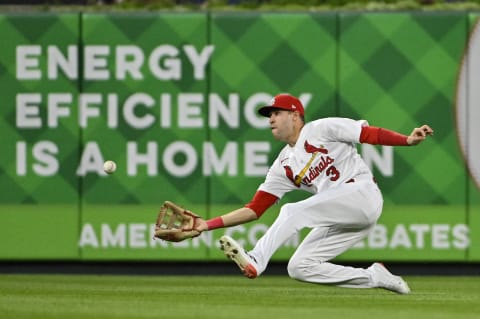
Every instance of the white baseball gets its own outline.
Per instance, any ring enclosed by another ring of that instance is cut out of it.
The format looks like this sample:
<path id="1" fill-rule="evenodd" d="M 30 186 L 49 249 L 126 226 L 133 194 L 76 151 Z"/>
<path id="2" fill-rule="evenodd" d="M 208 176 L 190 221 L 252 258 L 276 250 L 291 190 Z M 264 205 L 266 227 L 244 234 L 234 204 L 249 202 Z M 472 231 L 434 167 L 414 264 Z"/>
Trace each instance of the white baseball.
<path id="1" fill-rule="evenodd" d="M 115 162 L 110 160 L 108 160 L 104 163 L 103 167 L 104 171 L 109 174 L 111 174 L 115 172 L 117 166 Z"/>

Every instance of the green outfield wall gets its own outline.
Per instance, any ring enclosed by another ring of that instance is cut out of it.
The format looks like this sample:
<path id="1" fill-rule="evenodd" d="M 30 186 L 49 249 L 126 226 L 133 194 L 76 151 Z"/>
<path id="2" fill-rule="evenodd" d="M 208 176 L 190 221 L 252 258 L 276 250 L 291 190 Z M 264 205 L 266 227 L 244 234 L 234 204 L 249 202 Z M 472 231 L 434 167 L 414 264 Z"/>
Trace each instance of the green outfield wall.
<path id="1" fill-rule="evenodd" d="M 435 129 L 435 135 L 417 148 L 358 145 L 359 151 L 373 171 L 385 197 L 384 211 L 373 233 L 338 260 L 429 261 L 480 262 L 480 150 L 478 126 L 480 95 L 475 88 L 480 85 L 480 33 L 475 13 L 341 13 L 236 13 L 86 14 L 0 14 L 0 92 L 3 100 L 0 109 L 0 139 L 3 149 L 0 161 L 0 260 L 225 260 L 216 243 L 221 234 L 230 234 L 250 249 L 273 221 L 283 203 L 305 198 L 305 193 L 290 193 L 255 223 L 204 233 L 198 238 L 174 244 L 152 239 L 153 224 L 160 204 L 166 199 L 178 202 L 208 219 L 242 206 L 250 200 L 282 145 L 271 138 L 267 119 L 256 116 L 256 110 L 281 91 L 298 95 L 306 106 L 306 120 L 334 116 L 368 120 L 371 125 L 386 127 L 407 134 L 415 127 L 427 122 Z M 287 260 L 308 230 L 286 243 L 274 256 L 274 260 Z M 117 161 L 118 171 L 109 176 L 101 170 L 106 159 Z"/>

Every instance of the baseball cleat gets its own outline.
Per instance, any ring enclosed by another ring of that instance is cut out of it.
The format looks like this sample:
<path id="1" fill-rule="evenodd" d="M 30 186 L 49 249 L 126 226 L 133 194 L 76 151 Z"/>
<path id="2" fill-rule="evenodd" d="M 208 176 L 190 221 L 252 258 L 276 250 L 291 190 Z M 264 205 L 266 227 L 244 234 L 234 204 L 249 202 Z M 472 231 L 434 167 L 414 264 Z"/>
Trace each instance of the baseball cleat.
<path id="1" fill-rule="evenodd" d="M 384 265 L 380 263 L 373 263 L 368 269 L 372 272 L 373 276 L 375 287 L 383 288 L 400 294 L 409 294 L 411 290 L 406 282 L 399 276 L 394 275 L 388 271 Z"/>
<path id="2" fill-rule="evenodd" d="M 220 238 L 220 247 L 228 258 L 235 262 L 245 276 L 251 279 L 257 278 L 257 271 L 255 267 L 256 262 L 254 258 L 247 253 L 243 247 L 230 237 L 225 235 Z"/>

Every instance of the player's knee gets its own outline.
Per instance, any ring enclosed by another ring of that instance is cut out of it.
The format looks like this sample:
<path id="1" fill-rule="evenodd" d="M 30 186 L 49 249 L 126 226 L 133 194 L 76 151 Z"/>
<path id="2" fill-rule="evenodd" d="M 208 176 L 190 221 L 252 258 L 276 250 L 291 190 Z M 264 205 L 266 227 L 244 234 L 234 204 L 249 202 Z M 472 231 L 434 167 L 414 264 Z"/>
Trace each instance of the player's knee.
<path id="1" fill-rule="evenodd" d="M 308 263 L 304 260 L 306 259 L 301 259 L 293 257 L 289 261 L 287 268 L 288 274 L 292 279 L 301 280 L 301 281 L 306 279 L 306 275 L 308 270 Z"/>

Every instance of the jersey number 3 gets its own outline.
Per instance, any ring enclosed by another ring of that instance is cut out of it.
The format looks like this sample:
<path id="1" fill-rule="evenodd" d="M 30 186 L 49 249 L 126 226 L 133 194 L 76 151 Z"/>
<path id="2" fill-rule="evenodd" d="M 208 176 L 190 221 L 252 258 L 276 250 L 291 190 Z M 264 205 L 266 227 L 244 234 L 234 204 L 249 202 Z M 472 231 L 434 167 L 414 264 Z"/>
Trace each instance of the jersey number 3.
<path id="1" fill-rule="evenodd" d="M 337 181 L 340 177 L 340 173 L 336 168 L 335 166 L 330 166 L 326 171 L 326 175 L 329 176 L 331 181 Z"/>

